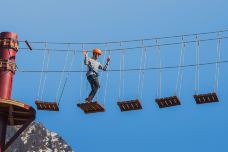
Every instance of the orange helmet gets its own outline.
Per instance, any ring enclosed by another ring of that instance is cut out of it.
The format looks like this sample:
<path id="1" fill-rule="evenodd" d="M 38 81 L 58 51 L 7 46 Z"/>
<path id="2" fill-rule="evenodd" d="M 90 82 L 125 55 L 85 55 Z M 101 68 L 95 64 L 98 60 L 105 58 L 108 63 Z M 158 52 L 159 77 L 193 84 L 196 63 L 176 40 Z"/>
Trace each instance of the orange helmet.
<path id="1" fill-rule="evenodd" d="M 96 48 L 93 49 L 93 55 L 95 53 L 99 55 L 103 54 L 102 53 L 102 51 L 100 49 Z"/>

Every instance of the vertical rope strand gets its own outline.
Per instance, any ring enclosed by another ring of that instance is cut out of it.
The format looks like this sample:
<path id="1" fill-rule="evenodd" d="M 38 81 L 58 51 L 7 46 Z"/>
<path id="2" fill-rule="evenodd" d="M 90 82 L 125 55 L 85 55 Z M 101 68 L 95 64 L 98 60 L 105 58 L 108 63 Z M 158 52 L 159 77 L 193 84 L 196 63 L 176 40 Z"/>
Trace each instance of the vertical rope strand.
<path id="1" fill-rule="evenodd" d="M 146 66 L 147 62 L 147 49 L 148 48 L 144 47 L 144 60 L 142 73 L 142 77 L 141 82 L 142 80 L 141 84 L 141 88 L 140 99 L 142 99 L 144 85 L 145 71 Z"/>
<path id="2" fill-rule="evenodd" d="M 182 42 L 180 52 L 179 62 L 178 69 L 177 77 L 175 91 L 174 90 L 174 95 L 177 95 L 179 90 L 178 90 L 180 83 L 180 75 L 182 63 L 183 53 L 184 48 L 184 44 L 183 35 L 182 38 Z"/>
<path id="3" fill-rule="evenodd" d="M 140 61 L 139 70 L 138 83 L 138 90 L 137 94 L 139 94 L 137 96 L 140 100 L 140 93 L 141 89 L 140 91 L 141 87 L 141 82 L 142 68 L 142 61 L 143 63 L 142 59 L 143 61 L 144 51 L 144 43 L 142 39 L 141 43 L 142 47 Z"/>
<path id="4" fill-rule="evenodd" d="M 83 72 L 84 59 L 83 59 L 81 63 L 81 67 L 80 78 L 80 90 L 79 103 L 82 99 L 82 92 L 83 78 L 83 74 L 82 70 Z M 84 44 L 82 44 L 82 50 L 84 50 Z M 84 57 L 84 56 L 83 55 L 83 57 Z"/>
<path id="5" fill-rule="evenodd" d="M 199 37 L 197 34 L 195 38 L 196 38 L 196 61 L 195 76 L 195 88 L 194 91 L 195 89 L 195 94 L 197 94 L 199 90 L 199 56 L 200 44 Z"/>
<path id="6" fill-rule="evenodd" d="M 219 54 L 218 60 L 217 64 L 218 63 L 217 71 L 217 75 L 216 88 L 216 93 L 218 93 L 219 82 L 220 72 L 220 62 L 221 56 L 220 52 L 221 54 L 220 49 L 220 45 L 221 41 L 219 38 L 219 49 L 218 56 Z"/>
<path id="7" fill-rule="evenodd" d="M 184 68 L 183 68 L 185 61 L 185 55 L 186 45 L 184 41 L 184 37 L 183 40 L 183 48 L 184 46 L 183 51 L 182 60 L 181 64 L 180 73 L 180 79 L 179 88 L 179 92 L 178 96 L 180 97 L 182 88 L 183 76 Z"/>
<path id="8" fill-rule="evenodd" d="M 42 70 L 40 77 L 39 85 L 38 88 L 37 99 L 41 98 L 40 97 L 41 87 L 42 86 L 44 71 L 43 73 L 44 70 L 46 58 L 46 51 L 44 51 L 43 58 L 42 68 L 41 72 Z M 46 48 L 46 42 L 45 44 L 45 50 Z"/>
<path id="9" fill-rule="evenodd" d="M 196 95 L 197 93 L 197 86 L 196 88 L 197 80 L 197 56 L 198 58 L 197 51 L 197 41 L 196 43 L 196 47 L 195 51 L 196 49 L 195 54 L 195 64 L 196 64 L 195 68 L 195 72 L 194 85 L 194 91 Z M 195 38 L 196 40 L 198 39 L 196 38 Z"/>
<path id="10" fill-rule="evenodd" d="M 55 101 L 58 101 L 58 97 L 60 90 L 60 89 L 62 85 L 62 83 L 65 73 L 68 60 L 69 53 L 70 47 L 69 43 L 67 46 L 67 52 L 65 56 L 64 66 L 62 71 L 61 74 L 59 83 L 58 88 L 56 94 Z"/>
<path id="11" fill-rule="evenodd" d="M 161 59 L 160 46 L 159 41 L 160 40 L 156 39 L 157 51 L 158 57 L 159 71 L 159 87 L 157 92 L 157 96 L 160 98 L 161 98 L 162 90 L 162 66 L 161 62 L 162 64 Z"/>
<path id="12" fill-rule="evenodd" d="M 69 69 L 66 76 L 63 86 L 62 90 L 60 95 L 58 104 L 60 104 L 62 98 L 65 88 L 67 82 L 70 75 L 70 72 L 71 70 L 76 57 L 76 51 L 74 51 L 73 54 L 70 64 Z"/>
<path id="13" fill-rule="evenodd" d="M 198 46 L 197 44 L 198 48 L 197 46 L 198 52 L 197 50 L 198 54 L 198 59 L 197 72 L 197 80 L 198 78 L 197 89 L 199 93 L 200 89 L 200 71 L 199 70 L 200 66 L 199 68 L 200 60 L 200 41 L 198 38 L 198 44 L 197 42 Z"/>
<path id="14" fill-rule="evenodd" d="M 105 86 L 104 95 L 104 102 L 103 100 L 104 106 L 106 102 L 107 90 L 108 84 L 109 80 L 108 82 L 109 78 L 109 71 L 107 71 L 106 76 Z M 111 66 L 109 64 L 109 70 L 111 70 Z M 111 52 L 110 50 L 109 53 L 109 57 L 111 53 Z"/>
<path id="15" fill-rule="evenodd" d="M 220 67 L 221 53 L 220 47 L 221 45 L 221 40 L 219 37 L 219 41 L 218 54 L 218 63 L 217 61 L 218 65 L 217 70 L 217 75 L 216 88 L 216 92 L 218 93 L 219 82 L 220 72 Z"/>
<path id="16" fill-rule="evenodd" d="M 46 71 L 44 74 L 43 87 L 42 85 L 41 94 L 41 101 L 43 101 L 43 97 L 44 91 L 46 85 L 47 73 L 49 67 L 50 55 L 50 50 L 48 50 L 48 54 L 46 67 L 45 71 Z"/>
<path id="17" fill-rule="evenodd" d="M 221 54 L 220 49 L 221 41 L 220 37 L 220 33 L 218 33 L 217 47 L 216 50 L 216 66 L 215 79 L 214 92 L 216 92 L 217 94 L 218 90 L 218 84 L 219 80 L 220 66 L 219 62 L 220 62 L 221 55 L 220 52 Z"/>
<path id="18" fill-rule="evenodd" d="M 102 62 L 102 66 L 104 66 L 106 55 L 106 51 L 104 51 L 104 54 Z M 97 102 L 98 100 L 98 99 L 100 96 L 100 89 L 98 89 L 96 96 Z M 99 83 L 103 82 L 101 81 L 103 78 L 103 72 L 101 72 L 101 74 L 99 78 Z M 106 46 L 108 45 L 106 43 L 105 45 L 105 50 L 107 50 Z"/>
<path id="19" fill-rule="evenodd" d="M 125 66 L 125 51 L 123 48 L 123 56 L 122 54 L 123 59 L 122 70 L 122 80 L 123 78 L 122 83 L 122 96 L 124 99 L 125 89 L 125 70 L 124 72 Z"/>
<path id="20" fill-rule="evenodd" d="M 122 58 L 123 52 L 122 47 L 122 43 L 120 40 L 120 49 L 121 47 L 120 56 L 120 70 L 119 81 L 119 85 L 118 98 L 119 102 L 121 99 L 121 88 L 122 84 L 121 86 L 122 82 Z"/>

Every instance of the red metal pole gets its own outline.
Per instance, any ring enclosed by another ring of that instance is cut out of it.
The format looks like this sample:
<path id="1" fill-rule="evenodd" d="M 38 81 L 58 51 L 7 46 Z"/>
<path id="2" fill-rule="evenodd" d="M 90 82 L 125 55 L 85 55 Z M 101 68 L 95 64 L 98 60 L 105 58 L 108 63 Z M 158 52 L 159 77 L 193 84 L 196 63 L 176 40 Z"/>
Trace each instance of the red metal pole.
<path id="1" fill-rule="evenodd" d="M 0 33 L 0 39 L 3 41 L 1 42 L 3 45 L 0 44 L 0 60 L 4 61 L 2 62 L 6 62 L 11 63 L 9 62 L 15 63 L 15 58 L 17 51 L 17 45 L 18 37 L 16 33 L 8 32 L 4 32 Z M 0 98 L 9 99 L 11 98 L 12 86 L 12 84 L 14 73 L 13 71 L 7 70 L 7 68 L 1 68 L 0 71 Z M 6 66 L 8 66 L 7 64 Z"/>
<path id="2" fill-rule="evenodd" d="M 13 78 L 15 70 L 15 59 L 18 48 L 18 37 L 16 33 L 8 32 L 3 32 L 1 33 L 0 34 L 0 98 L 7 99 L 11 99 L 12 87 Z M 5 144 L 5 140 L 7 125 L 7 121 L 8 117 L 7 113 L 0 113 L 0 152 L 3 152 Z"/>

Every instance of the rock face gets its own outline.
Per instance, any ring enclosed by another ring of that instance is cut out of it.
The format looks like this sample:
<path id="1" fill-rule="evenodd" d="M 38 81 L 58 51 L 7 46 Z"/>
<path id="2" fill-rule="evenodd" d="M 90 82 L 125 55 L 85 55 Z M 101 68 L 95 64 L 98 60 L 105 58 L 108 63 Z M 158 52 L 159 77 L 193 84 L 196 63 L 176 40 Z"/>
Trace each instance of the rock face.
<path id="1" fill-rule="evenodd" d="M 56 133 L 52 132 L 48 130 L 40 123 L 32 122 L 28 128 L 21 134 L 13 144 L 13 145 L 6 150 L 6 152 L 73 152 L 72 148 Z M 9 141 L 7 140 L 15 134 L 15 132 L 21 127 L 8 127 L 7 130 L 6 140 Z"/>

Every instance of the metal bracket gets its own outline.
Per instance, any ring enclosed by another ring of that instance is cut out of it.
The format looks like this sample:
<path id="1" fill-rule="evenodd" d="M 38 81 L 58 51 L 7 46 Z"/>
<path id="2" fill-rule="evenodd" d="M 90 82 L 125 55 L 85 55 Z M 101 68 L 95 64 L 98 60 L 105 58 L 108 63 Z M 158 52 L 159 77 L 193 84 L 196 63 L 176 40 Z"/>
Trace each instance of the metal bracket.
<path id="1" fill-rule="evenodd" d="M 0 69 L 6 71 L 10 71 L 14 73 L 15 73 L 16 69 L 16 64 L 15 63 L 10 61 L 11 60 L 4 60 L 0 59 Z"/>
<path id="2" fill-rule="evenodd" d="M 9 48 L 11 48 L 15 50 L 16 51 L 18 51 L 19 45 L 18 41 L 13 39 L 0 38 L 0 47 Z"/>

